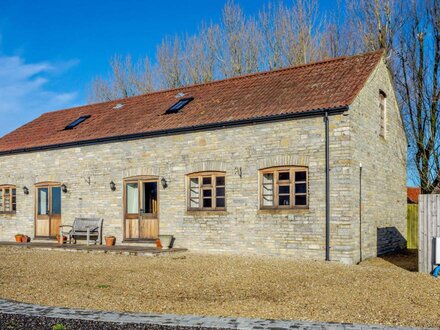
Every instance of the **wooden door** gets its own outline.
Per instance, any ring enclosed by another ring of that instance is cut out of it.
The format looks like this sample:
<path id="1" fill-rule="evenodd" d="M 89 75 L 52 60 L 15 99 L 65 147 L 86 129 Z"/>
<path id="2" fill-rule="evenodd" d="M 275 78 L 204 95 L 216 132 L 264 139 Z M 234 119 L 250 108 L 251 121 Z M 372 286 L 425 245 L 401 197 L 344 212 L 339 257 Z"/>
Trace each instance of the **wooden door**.
<path id="1" fill-rule="evenodd" d="M 125 240 L 136 240 L 157 239 L 159 232 L 158 207 L 158 179 L 150 180 L 134 179 L 136 180 L 127 180 L 125 183 L 124 196 L 124 222 Z"/>
<path id="2" fill-rule="evenodd" d="M 41 185 L 36 187 L 36 206 L 35 229 L 35 237 L 55 237 L 59 231 L 59 227 L 61 224 L 61 189 L 59 185 Z"/>

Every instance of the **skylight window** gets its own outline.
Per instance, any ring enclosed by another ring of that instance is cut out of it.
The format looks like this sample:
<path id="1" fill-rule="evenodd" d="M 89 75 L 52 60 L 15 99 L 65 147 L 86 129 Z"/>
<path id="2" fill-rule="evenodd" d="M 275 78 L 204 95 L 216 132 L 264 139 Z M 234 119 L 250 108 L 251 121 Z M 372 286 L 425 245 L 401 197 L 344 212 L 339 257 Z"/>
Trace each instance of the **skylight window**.
<path id="1" fill-rule="evenodd" d="M 65 130 L 73 129 L 74 128 L 83 122 L 87 119 L 91 117 L 91 115 L 85 115 L 80 117 L 65 127 Z"/>
<path id="2" fill-rule="evenodd" d="M 187 98 L 179 100 L 179 101 L 169 108 L 166 112 L 166 114 L 176 113 L 178 112 L 190 102 L 195 98 L 190 97 L 192 98 Z"/>

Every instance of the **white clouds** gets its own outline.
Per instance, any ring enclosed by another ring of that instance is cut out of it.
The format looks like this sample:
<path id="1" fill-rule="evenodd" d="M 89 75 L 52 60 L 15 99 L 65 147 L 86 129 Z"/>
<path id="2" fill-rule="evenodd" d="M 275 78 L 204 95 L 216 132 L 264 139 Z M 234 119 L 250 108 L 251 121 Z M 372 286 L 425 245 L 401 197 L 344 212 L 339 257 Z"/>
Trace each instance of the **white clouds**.
<path id="1" fill-rule="evenodd" d="M 55 92 L 50 90 L 47 86 L 49 81 L 58 75 L 57 79 L 61 79 L 59 75 L 78 63 L 77 59 L 66 62 L 58 63 L 41 62 L 37 63 L 26 63 L 23 58 L 16 56 L 6 56 L 0 54 L 0 136 L 5 134 L 39 115 L 44 112 L 73 106 L 77 96 L 77 92 Z"/>

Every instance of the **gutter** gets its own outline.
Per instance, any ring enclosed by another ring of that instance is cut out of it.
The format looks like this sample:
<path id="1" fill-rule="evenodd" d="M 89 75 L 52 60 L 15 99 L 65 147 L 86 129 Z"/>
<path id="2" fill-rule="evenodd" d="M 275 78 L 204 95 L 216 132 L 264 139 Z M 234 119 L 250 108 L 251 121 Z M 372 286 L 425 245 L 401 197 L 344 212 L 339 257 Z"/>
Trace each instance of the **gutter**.
<path id="1" fill-rule="evenodd" d="M 286 120 L 321 116 L 324 114 L 340 114 L 348 110 L 349 106 L 342 106 L 333 108 L 313 110 L 301 113 L 293 113 L 260 117 L 233 121 L 227 121 L 215 123 L 190 126 L 179 128 L 162 130 L 109 137 L 100 138 L 74 142 L 70 142 L 34 147 L 17 149 L 6 151 L 0 151 L 0 156 L 22 153 L 46 150 L 92 145 L 104 143 L 125 141 L 132 140 L 155 137 L 180 134 L 184 133 L 214 129 L 218 129 L 262 123 Z"/>

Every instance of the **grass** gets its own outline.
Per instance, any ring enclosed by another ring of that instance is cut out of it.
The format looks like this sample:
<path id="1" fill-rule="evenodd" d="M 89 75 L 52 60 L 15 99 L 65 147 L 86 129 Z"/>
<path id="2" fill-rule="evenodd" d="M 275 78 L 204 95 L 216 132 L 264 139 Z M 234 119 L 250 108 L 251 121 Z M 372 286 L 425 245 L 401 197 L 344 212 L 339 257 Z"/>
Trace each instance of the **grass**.
<path id="1" fill-rule="evenodd" d="M 391 257 L 373 259 L 356 266 L 345 266 L 340 264 L 275 258 L 201 255 L 191 254 L 149 258 L 143 257 L 46 251 L 1 247 L 0 252 L 0 297 L 37 304 L 117 311 L 208 315 L 359 323 L 435 327 L 440 327 L 440 282 L 429 275 L 408 271 L 414 268 L 414 254 L 407 254 Z"/>

